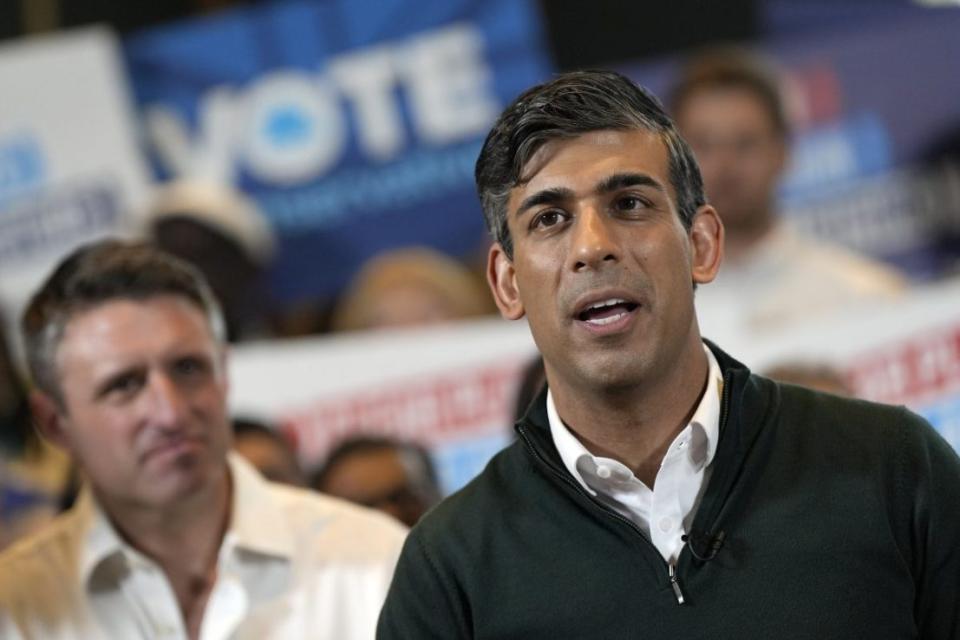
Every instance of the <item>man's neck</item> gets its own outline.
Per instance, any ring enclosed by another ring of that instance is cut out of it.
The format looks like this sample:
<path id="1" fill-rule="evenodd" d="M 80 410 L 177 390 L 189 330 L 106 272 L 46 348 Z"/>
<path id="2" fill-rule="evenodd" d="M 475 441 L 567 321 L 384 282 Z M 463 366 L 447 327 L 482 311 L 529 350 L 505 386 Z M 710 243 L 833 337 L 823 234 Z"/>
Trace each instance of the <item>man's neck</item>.
<path id="1" fill-rule="evenodd" d="M 198 637 L 204 608 L 216 577 L 219 550 L 229 522 L 232 484 L 226 465 L 220 479 L 167 509 L 122 506 L 101 504 L 121 536 L 133 547 L 157 563 L 165 573 L 175 593 L 186 624 L 189 638 Z"/>
<path id="2" fill-rule="evenodd" d="M 708 362 L 701 344 L 699 349 L 687 354 L 664 375 L 657 379 L 613 391 L 598 389 L 572 389 L 563 384 L 550 386 L 557 410 L 564 422 L 592 454 L 616 459 L 631 469 L 639 479 L 652 488 L 661 463 L 672 441 L 688 423 L 701 399 L 707 384 Z"/>

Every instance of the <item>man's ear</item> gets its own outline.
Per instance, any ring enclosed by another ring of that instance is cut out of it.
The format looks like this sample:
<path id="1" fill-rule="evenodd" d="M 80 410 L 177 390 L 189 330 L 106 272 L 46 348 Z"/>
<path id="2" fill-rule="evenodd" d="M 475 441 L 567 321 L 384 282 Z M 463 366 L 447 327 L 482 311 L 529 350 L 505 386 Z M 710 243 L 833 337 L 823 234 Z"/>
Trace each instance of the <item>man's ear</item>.
<path id="1" fill-rule="evenodd" d="M 693 281 L 698 284 L 710 283 L 718 273 L 723 256 L 724 232 L 723 225 L 715 209 L 709 205 L 702 205 L 695 214 L 689 232 L 691 247 L 691 266 Z"/>
<path id="2" fill-rule="evenodd" d="M 488 254 L 487 279 L 497 306 L 502 316 L 509 320 L 516 320 L 522 318 L 525 312 L 516 281 L 516 275 L 512 261 L 499 243 L 494 243 L 491 247 Z"/>
<path id="3" fill-rule="evenodd" d="M 32 390 L 29 396 L 30 406 L 35 427 L 43 437 L 57 446 L 65 450 L 70 451 L 70 444 L 64 429 L 65 418 L 63 409 L 57 401 L 46 393 L 38 390 Z"/>

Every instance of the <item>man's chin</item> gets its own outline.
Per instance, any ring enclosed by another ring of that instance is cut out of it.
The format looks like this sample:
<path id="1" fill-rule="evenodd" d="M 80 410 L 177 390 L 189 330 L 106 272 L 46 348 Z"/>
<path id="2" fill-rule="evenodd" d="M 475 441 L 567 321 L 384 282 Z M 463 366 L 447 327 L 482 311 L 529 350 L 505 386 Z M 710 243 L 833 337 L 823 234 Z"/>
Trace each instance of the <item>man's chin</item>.
<path id="1" fill-rule="evenodd" d="M 169 504 L 201 497 L 216 486 L 226 475 L 226 460 L 218 465 L 205 457 L 185 456 L 177 459 L 175 463 L 159 474 L 149 474 L 154 477 L 146 479 L 158 503 Z"/>
<path id="2" fill-rule="evenodd" d="M 637 356 L 622 353 L 584 363 L 579 368 L 579 377 L 585 387 L 592 388 L 595 392 L 615 393 L 622 390 L 634 389 L 642 382 L 643 376 L 640 369 Z"/>

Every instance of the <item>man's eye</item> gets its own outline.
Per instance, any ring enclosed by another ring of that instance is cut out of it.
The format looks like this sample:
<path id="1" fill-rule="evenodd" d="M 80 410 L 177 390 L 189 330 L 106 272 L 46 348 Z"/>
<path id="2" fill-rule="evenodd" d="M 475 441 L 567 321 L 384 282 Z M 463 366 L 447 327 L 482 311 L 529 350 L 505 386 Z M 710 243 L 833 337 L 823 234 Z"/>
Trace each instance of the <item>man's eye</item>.
<path id="1" fill-rule="evenodd" d="M 205 372 L 208 368 L 204 362 L 196 358 L 181 358 L 174 363 L 174 371 L 181 376 L 193 376 Z"/>
<path id="2" fill-rule="evenodd" d="M 542 228 L 547 228 L 552 227 L 560 223 L 564 220 L 564 215 L 562 212 L 554 210 L 548 210 L 536 215 L 531 222 L 531 229 Z"/>
<path id="3" fill-rule="evenodd" d="M 631 211 L 646 208 L 650 206 L 649 202 L 641 198 L 634 196 L 625 196 L 617 199 L 616 204 L 617 209 L 623 211 Z"/>
<path id="4" fill-rule="evenodd" d="M 103 390 L 103 395 L 121 397 L 130 396 L 142 387 L 143 376 L 131 374 L 118 377 L 110 381 Z"/>

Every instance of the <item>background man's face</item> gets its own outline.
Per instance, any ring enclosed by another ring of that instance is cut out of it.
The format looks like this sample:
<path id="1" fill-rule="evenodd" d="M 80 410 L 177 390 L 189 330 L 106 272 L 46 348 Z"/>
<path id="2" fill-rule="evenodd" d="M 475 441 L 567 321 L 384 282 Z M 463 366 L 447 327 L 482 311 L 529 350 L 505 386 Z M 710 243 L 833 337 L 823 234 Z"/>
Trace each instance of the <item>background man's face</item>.
<path id="1" fill-rule="evenodd" d="M 702 172 L 707 198 L 719 213 L 727 229 L 731 231 L 763 225 L 768 219 L 785 162 L 786 144 L 760 99 L 749 90 L 738 88 L 701 88 L 688 95 L 675 115 L 678 126 L 694 153 Z"/>
<path id="2" fill-rule="evenodd" d="M 385 512 L 411 528 L 429 508 L 417 495 L 400 454 L 395 448 L 385 448 L 356 452 L 340 460 L 329 470 L 323 483 L 316 488 L 325 493 Z"/>
<path id="3" fill-rule="evenodd" d="M 283 437 L 279 433 L 274 437 L 254 432 L 244 434 L 238 433 L 233 436 L 233 449 L 247 460 L 267 479 L 276 482 L 297 486 L 305 486 L 305 480 L 293 451 L 276 440 Z"/>
<path id="4" fill-rule="evenodd" d="M 713 276 L 693 272 L 695 259 L 689 236 L 678 217 L 673 189 L 669 182 L 668 155 L 660 136 L 644 130 L 618 131 L 605 130 L 549 142 L 536 153 L 523 171 L 527 182 L 513 189 L 508 202 L 508 222 L 515 249 L 512 262 L 495 249 L 491 254 L 492 279 L 499 306 L 508 318 L 526 315 L 545 362 L 551 384 L 557 384 L 559 375 L 569 384 L 609 388 L 639 384 L 656 370 L 667 370 L 682 349 L 698 342 L 693 307 L 693 280 L 706 281 Z"/>
<path id="5" fill-rule="evenodd" d="M 69 319 L 55 357 L 65 409 L 59 412 L 61 439 L 104 500 L 143 507 L 167 506 L 217 481 L 225 471 L 225 456 L 231 440 L 226 407 L 226 385 L 222 350 L 213 336 L 204 313 L 188 301 L 175 296 L 160 296 L 144 300 L 113 300 L 79 313 Z"/>

